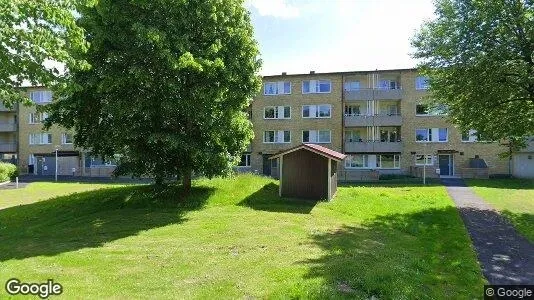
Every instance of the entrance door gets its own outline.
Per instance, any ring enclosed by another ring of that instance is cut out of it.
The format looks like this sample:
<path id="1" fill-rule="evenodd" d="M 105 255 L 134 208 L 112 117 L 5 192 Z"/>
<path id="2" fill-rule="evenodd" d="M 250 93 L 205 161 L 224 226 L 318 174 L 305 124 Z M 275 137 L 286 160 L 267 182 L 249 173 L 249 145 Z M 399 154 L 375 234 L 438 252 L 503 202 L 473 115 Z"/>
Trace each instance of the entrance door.
<path id="1" fill-rule="evenodd" d="M 450 155 L 448 154 L 446 155 L 439 155 L 439 163 L 440 175 L 451 175 L 450 172 Z"/>
<path id="2" fill-rule="evenodd" d="M 267 176 L 271 176 L 271 161 L 269 159 L 270 155 L 263 155 L 263 174 Z"/>

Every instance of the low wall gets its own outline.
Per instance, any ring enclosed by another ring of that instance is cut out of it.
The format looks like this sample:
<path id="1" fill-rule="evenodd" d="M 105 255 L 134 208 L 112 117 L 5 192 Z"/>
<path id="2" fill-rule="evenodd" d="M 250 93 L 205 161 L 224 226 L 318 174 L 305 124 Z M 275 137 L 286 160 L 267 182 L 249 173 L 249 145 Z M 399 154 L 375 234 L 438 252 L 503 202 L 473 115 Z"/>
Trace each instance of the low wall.
<path id="1" fill-rule="evenodd" d="M 91 177 L 111 177 L 112 173 L 115 169 L 115 167 L 88 167 L 90 168 L 85 168 L 85 172 L 84 176 Z"/>
<path id="2" fill-rule="evenodd" d="M 379 179 L 379 171 L 375 170 L 350 170 L 344 169 L 346 170 L 339 170 L 338 175 L 338 181 L 344 182 L 357 181 L 378 181 Z"/>

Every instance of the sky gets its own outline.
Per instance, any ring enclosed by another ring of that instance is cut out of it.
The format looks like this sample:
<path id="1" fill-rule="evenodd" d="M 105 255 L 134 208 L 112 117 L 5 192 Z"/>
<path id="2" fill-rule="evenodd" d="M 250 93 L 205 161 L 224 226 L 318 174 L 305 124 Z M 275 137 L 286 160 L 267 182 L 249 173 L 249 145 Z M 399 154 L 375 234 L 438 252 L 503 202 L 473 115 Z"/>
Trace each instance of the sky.
<path id="1" fill-rule="evenodd" d="M 291 74 L 297 73 L 345 71 L 404 68 L 414 68 L 418 62 L 409 56 L 414 51 L 410 44 L 410 40 L 424 21 L 433 19 L 433 10 L 432 0 L 246 0 L 245 4 L 250 13 L 255 32 L 255 37 L 259 44 L 263 63 L 261 75 L 275 75 L 284 72 Z"/>

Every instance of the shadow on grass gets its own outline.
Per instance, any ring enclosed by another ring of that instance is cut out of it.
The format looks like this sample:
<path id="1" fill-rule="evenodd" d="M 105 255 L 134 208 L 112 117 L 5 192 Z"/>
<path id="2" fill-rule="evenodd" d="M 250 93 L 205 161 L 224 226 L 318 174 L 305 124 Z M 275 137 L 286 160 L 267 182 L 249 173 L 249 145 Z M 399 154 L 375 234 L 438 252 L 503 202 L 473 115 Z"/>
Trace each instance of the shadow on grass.
<path id="1" fill-rule="evenodd" d="M 374 296 L 380 299 L 432 299 L 477 298 L 482 295 L 483 279 L 466 232 L 455 208 L 432 209 L 410 214 L 397 214 L 379 217 L 364 223 L 360 227 L 344 226 L 334 231 L 311 236 L 312 242 L 324 251 L 323 257 L 302 262 L 310 267 L 306 278 L 322 278 L 327 284 L 325 288 L 312 293 L 319 298 L 343 297 L 368 299 Z"/>
<path id="2" fill-rule="evenodd" d="M 534 245 L 534 214 L 524 213 L 518 213 L 512 212 L 508 210 L 505 210 L 500 213 L 511 222 L 518 231 L 522 234 Z"/>
<path id="3" fill-rule="evenodd" d="M 534 179 L 524 179 L 508 178 L 503 179 L 467 179 L 466 182 L 469 186 L 476 187 L 496 188 L 501 189 L 534 189 Z"/>
<path id="4" fill-rule="evenodd" d="M 269 183 L 254 193 L 242 200 L 238 205 L 250 207 L 255 210 L 259 210 L 273 212 L 281 212 L 307 214 L 309 214 L 318 201 L 314 200 L 287 198 L 283 198 L 279 197 L 279 186 L 273 183 Z"/>
<path id="5" fill-rule="evenodd" d="M 173 224 L 185 222 L 184 214 L 188 211 L 200 209 L 215 190 L 208 188 L 194 187 L 191 194 L 185 198 L 181 194 L 181 188 L 175 186 L 162 189 L 155 189 L 151 186 L 126 186 L 72 194 L 26 205 L 10 207 L 0 210 L 0 261 L 25 258 L 44 255 L 51 256 L 61 253 L 89 247 L 99 247 L 105 243 L 137 234 L 141 231 Z"/>

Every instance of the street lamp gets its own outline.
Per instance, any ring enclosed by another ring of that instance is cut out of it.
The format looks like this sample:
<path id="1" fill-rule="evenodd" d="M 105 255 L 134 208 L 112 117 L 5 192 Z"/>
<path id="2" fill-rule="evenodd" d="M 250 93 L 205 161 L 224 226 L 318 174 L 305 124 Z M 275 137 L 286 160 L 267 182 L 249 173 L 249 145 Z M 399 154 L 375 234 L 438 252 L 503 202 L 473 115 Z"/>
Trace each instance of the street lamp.
<path id="1" fill-rule="evenodd" d="M 58 151 L 60 147 L 59 145 L 56 145 L 55 150 L 55 179 L 56 183 L 58 179 Z"/>
<path id="2" fill-rule="evenodd" d="M 426 170 L 427 158 L 426 151 L 427 145 L 427 141 L 424 141 L 423 143 L 424 147 L 423 164 L 423 184 L 426 185 Z"/>

